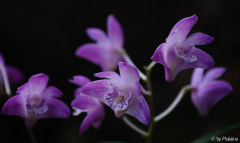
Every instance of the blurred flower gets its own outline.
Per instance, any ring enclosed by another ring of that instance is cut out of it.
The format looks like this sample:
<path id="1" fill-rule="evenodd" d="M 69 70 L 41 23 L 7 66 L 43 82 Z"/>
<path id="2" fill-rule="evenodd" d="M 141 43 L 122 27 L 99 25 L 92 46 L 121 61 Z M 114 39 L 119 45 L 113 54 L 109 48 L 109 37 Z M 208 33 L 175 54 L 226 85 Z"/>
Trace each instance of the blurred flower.
<path id="1" fill-rule="evenodd" d="M 224 68 L 215 68 L 209 71 L 203 76 L 203 73 L 204 69 L 200 68 L 196 68 L 193 73 L 191 81 L 191 87 L 192 85 L 195 89 L 192 92 L 192 93 L 191 97 L 194 104 L 202 116 L 207 116 L 210 110 L 218 101 L 226 96 L 232 91 L 232 87 L 228 82 L 220 80 L 214 80 L 219 77 L 224 73 L 226 69 Z"/>
<path id="2" fill-rule="evenodd" d="M 103 104 L 97 99 L 89 96 L 82 93 L 80 93 L 81 88 L 78 88 L 75 92 L 75 98 L 72 102 L 71 105 L 75 111 L 72 115 L 76 116 L 83 112 L 87 112 L 88 115 L 86 117 L 82 123 L 80 129 L 80 134 L 81 134 L 89 128 L 91 124 L 94 128 L 99 128 L 104 117 L 105 116 Z M 72 81 L 71 79 L 70 82 L 78 85 L 81 87 L 91 82 L 89 79 L 83 76 L 74 76 Z"/>
<path id="3" fill-rule="evenodd" d="M 94 75 L 97 77 L 103 78 L 107 78 L 109 79 L 100 80 L 92 82 L 83 87 L 80 92 L 88 95 L 98 99 L 99 100 L 103 102 L 114 110 L 116 117 L 122 118 L 125 114 L 128 114 L 133 116 L 143 123 L 147 125 L 151 124 L 150 123 L 150 113 L 149 108 L 141 92 L 141 88 L 139 84 L 139 78 L 140 80 L 139 74 L 136 68 L 133 66 L 123 62 L 119 62 L 119 65 L 120 77 L 117 73 L 109 71 L 107 72 L 101 72 Z"/>
<path id="4" fill-rule="evenodd" d="M 122 59 L 120 54 L 116 52 L 116 49 L 121 48 L 123 48 L 124 39 L 123 36 L 123 32 L 121 26 L 114 16 L 113 15 L 109 15 L 107 21 L 107 27 L 108 35 L 105 34 L 102 30 L 95 28 L 88 28 L 87 31 L 88 36 L 93 40 L 97 42 L 95 43 L 88 43 L 81 46 L 77 49 L 76 54 L 78 56 L 82 58 L 84 58 L 98 65 L 102 68 L 102 71 L 116 70 L 117 64 Z"/>
<path id="5" fill-rule="evenodd" d="M 49 79 L 47 75 L 43 74 L 38 74 L 32 76 L 27 83 L 18 88 L 17 93 L 18 95 L 11 97 L 4 105 L 2 109 L 2 114 L 10 115 L 14 115 L 22 117 L 25 119 L 25 123 L 27 127 L 33 127 L 38 119 L 55 117 L 58 118 L 66 118 L 70 116 L 70 111 L 68 107 L 62 102 L 52 97 L 61 97 L 62 95 L 61 91 L 59 91 L 56 87 L 52 86 L 50 86 L 46 87 Z"/>
<path id="6" fill-rule="evenodd" d="M 186 38 L 188 34 L 192 27 L 198 19 L 196 15 L 193 15 L 193 16 L 185 18 L 181 20 L 174 26 L 166 40 L 166 43 L 162 43 L 156 50 L 154 54 L 151 58 L 152 60 L 161 64 L 164 65 L 165 69 L 165 77 L 168 82 L 169 82 L 173 81 L 176 75 L 182 70 L 190 68 L 204 68 L 209 69 L 214 67 L 214 62 L 211 56 L 208 55 L 208 54 L 201 50 L 197 48 L 195 48 L 195 45 L 203 45 L 211 42 L 215 39 L 214 38 L 208 35 L 201 33 L 196 33 Z"/>
<path id="7" fill-rule="evenodd" d="M 3 70 L 7 70 L 5 71 L 7 74 L 7 76 L 10 84 L 13 84 L 21 82 L 23 80 L 23 76 L 21 72 L 16 68 L 12 66 L 6 65 L 5 65 L 3 57 L 0 52 L 0 87 L 4 88 L 2 87 L 4 87 L 3 72 L 2 74 Z"/>

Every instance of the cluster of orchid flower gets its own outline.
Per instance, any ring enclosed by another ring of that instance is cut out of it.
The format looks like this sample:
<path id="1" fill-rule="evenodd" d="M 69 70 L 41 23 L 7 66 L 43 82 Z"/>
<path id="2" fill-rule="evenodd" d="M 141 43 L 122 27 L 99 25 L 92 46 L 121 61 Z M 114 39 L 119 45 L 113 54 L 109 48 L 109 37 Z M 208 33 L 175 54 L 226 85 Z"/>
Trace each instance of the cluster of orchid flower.
<path id="1" fill-rule="evenodd" d="M 107 22 L 107 26 L 108 36 L 102 30 L 95 28 L 91 28 L 87 29 L 87 33 L 90 38 L 97 42 L 85 44 L 79 47 L 76 52 L 77 56 L 84 58 L 100 66 L 103 71 L 93 75 L 103 79 L 95 81 L 91 81 L 87 77 L 80 75 L 74 76 L 70 82 L 80 86 L 75 92 L 75 98 L 71 104 L 74 111 L 73 115 L 78 115 L 83 112 L 87 112 L 87 115 L 81 125 L 80 130 L 80 135 L 92 125 L 95 129 L 99 127 L 105 115 L 104 110 L 104 103 L 114 111 L 116 117 L 120 118 L 135 131 L 146 137 L 147 142 L 152 142 L 152 134 L 155 124 L 171 112 L 177 105 L 187 91 L 191 91 L 191 99 L 201 116 L 207 116 L 211 108 L 221 99 L 227 95 L 232 91 L 232 87 L 228 82 L 220 80 L 215 80 L 225 72 L 226 68 L 214 68 L 214 61 L 210 55 L 195 47 L 195 45 L 202 45 L 213 42 L 214 38 L 208 35 L 201 33 L 197 33 L 187 36 L 192 27 L 198 19 L 196 15 L 182 19 L 174 26 L 167 38 L 165 43 L 160 44 L 151 58 L 153 60 L 146 68 L 146 75 L 141 72 L 134 64 L 123 48 L 124 40 L 123 32 L 120 24 L 113 15 L 109 15 Z M 70 111 L 67 105 L 55 98 L 63 96 L 61 91 L 53 86 L 47 86 L 49 78 L 44 74 L 37 74 L 29 78 L 28 82 L 19 87 L 16 95 L 10 98 L 5 104 L 2 109 L 2 114 L 19 116 L 24 118 L 26 126 L 30 128 L 33 127 L 38 119 L 54 117 L 61 118 L 66 118 L 70 116 Z M 184 86 L 170 106 L 164 111 L 156 116 L 153 109 L 153 95 L 150 78 L 151 70 L 157 63 L 163 64 L 165 71 L 165 77 L 168 82 L 172 82 L 179 72 L 185 69 L 195 68 L 193 72 L 190 85 Z M 11 93 L 8 82 L 16 82 L 21 80 L 21 73 L 16 69 L 5 65 L 2 56 L 0 56 L 0 68 L 1 72 L 0 79 L 2 87 L 5 85 L 5 91 L 10 97 Z M 150 126 L 148 131 L 144 131 L 132 123 L 126 116 L 126 114 L 130 115 L 134 117 L 144 124 Z M 146 90 L 139 82 L 140 78 L 146 83 Z M 113 71 L 119 66 L 120 75 Z M 212 69 L 204 75 L 203 76 L 204 69 Z M 149 103 L 146 102 L 145 98 L 149 98 Z"/>

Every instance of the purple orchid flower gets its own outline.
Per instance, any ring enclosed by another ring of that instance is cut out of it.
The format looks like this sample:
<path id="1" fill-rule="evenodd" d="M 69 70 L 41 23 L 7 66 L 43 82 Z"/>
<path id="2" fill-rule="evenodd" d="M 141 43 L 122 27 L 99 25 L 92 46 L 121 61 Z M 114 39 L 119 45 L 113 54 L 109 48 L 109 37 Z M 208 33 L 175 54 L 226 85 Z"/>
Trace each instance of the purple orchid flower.
<path id="1" fill-rule="evenodd" d="M 166 43 L 162 43 L 156 50 L 154 54 L 151 58 L 154 61 L 163 65 L 164 65 L 165 69 L 165 77 L 168 82 L 169 82 L 173 81 L 176 75 L 182 70 L 190 68 L 201 68 L 210 69 L 214 67 L 214 62 L 211 56 L 208 55 L 208 54 L 201 50 L 197 48 L 195 48 L 195 45 L 203 45 L 209 43 L 211 43 L 214 39 L 214 38 L 208 35 L 201 33 L 195 33 L 190 36 L 186 38 L 193 25 L 194 25 L 198 18 L 195 14 L 193 16 L 185 18 L 181 20 L 174 26 L 166 40 Z"/>
<path id="2" fill-rule="evenodd" d="M 86 117 L 82 123 L 80 127 L 80 134 L 81 134 L 89 128 L 91 124 L 95 129 L 99 128 L 104 117 L 105 116 L 103 104 L 98 100 L 95 98 L 89 96 L 80 92 L 81 88 L 78 88 L 75 92 L 75 98 L 72 102 L 71 105 L 75 111 L 72 115 L 76 116 L 83 112 L 87 112 L 88 115 Z M 81 87 L 91 82 L 89 79 L 83 76 L 74 76 L 72 81 L 71 79 L 70 82 L 80 86 Z"/>
<path id="3" fill-rule="evenodd" d="M 232 91 L 232 87 L 228 82 L 220 80 L 214 80 L 219 77 L 224 73 L 226 69 L 224 68 L 216 68 L 212 69 L 209 71 L 203 76 L 204 69 L 200 68 L 196 68 L 193 73 L 191 81 L 191 86 L 195 87 L 195 90 L 192 91 L 192 96 L 191 94 L 192 100 L 193 102 L 196 107 L 201 115 L 203 116 L 207 116 L 211 108 L 220 100 L 226 96 Z"/>
<path id="4" fill-rule="evenodd" d="M 81 46 L 77 49 L 76 54 L 78 56 L 82 58 L 84 58 L 98 65 L 102 68 L 102 72 L 103 71 L 115 70 L 119 61 L 123 59 L 122 58 L 120 54 L 116 52 L 116 49 L 121 48 L 123 48 L 124 39 L 123 36 L 123 31 L 120 24 L 117 20 L 113 15 L 109 15 L 107 21 L 107 27 L 108 35 L 107 35 L 101 30 L 97 28 L 88 28 L 87 31 L 88 36 L 93 40 L 97 42 L 95 43 L 88 43 Z"/>
<path id="5" fill-rule="evenodd" d="M 52 97 L 61 97 L 62 95 L 61 91 L 55 87 L 54 86 L 50 86 L 46 87 L 49 79 L 47 75 L 43 74 L 38 74 L 32 76 L 27 83 L 23 84 L 22 86 L 18 88 L 17 93 L 18 95 L 11 97 L 4 105 L 2 109 L 2 114 L 10 115 L 14 115 L 22 117 L 25 119 L 25 123 L 27 127 L 33 127 L 38 119 L 46 118 L 50 118 L 54 117 L 59 118 L 68 118 L 70 115 L 70 111 L 68 107 L 62 102 Z"/>
<path id="6" fill-rule="evenodd" d="M 21 82 L 23 80 L 23 76 L 19 69 L 16 68 L 12 66 L 6 65 L 5 65 L 3 57 L 0 52 L 0 64 L 5 67 L 7 75 L 8 75 L 8 79 L 10 84 L 13 84 Z M 0 69 L 0 87 L 3 87 L 3 79 L 2 70 L 4 69 Z"/>
<path id="7" fill-rule="evenodd" d="M 114 109 L 115 115 L 116 117 L 121 118 L 126 114 L 132 115 L 133 116 L 143 123 L 147 125 L 151 124 L 150 123 L 150 113 L 148 105 L 143 96 L 141 92 L 141 88 L 139 84 L 139 79 L 140 79 L 138 71 L 134 66 L 128 64 L 123 62 L 119 62 L 119 66 L 120 76 L 116 73 L 111 71 L 103 72 L 102 72 L 95 74 L 96 77 L 105 78 L 109 78 L 92 82 L 83 87 L 80 92 L 88 95 L 92 97 L 96 98 L 104 103 L 109 106 L 113 111 Z"/>

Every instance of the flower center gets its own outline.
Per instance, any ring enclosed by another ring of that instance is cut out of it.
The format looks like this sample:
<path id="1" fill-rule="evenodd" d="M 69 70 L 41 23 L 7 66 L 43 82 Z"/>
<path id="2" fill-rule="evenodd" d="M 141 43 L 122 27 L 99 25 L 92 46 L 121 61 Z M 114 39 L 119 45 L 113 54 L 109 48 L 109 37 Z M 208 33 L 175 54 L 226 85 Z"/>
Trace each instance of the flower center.
<path id="1" fill-rule="evenodd" d="M 194 50 L 194 46 L 186 47 L 184 45 L 180 44 L 175 47 L 175 52 L 178 57 L 183 59 L 185 62 L 186 63 L 193 62 L 197 60 L 197 57 L 194 55 L 190 55 L 193 50 Z"/>
<path id="2" fill-rule="evenodd" d="M 128 93 L 130 94 L 126 94 L 125 92 L 120 91 L 118 87 L 112 84 L 109 87 L 109 92 L 107 92 L 104 96 L 104 102 L 113 109 L 118 111 L 125 110 L 128 106 L 128 102 L 131 97 L 131 92 Z"/>
<path id="3" fill-rule="evenodd" d="M 40 98 L 38 95 L 28 95 L 27 102 L 26 106 L 28 110 L 29 111 L 34 115 L 36 116 L 46 112 L 48 109 L 47 105 L 45 100 Z"/>

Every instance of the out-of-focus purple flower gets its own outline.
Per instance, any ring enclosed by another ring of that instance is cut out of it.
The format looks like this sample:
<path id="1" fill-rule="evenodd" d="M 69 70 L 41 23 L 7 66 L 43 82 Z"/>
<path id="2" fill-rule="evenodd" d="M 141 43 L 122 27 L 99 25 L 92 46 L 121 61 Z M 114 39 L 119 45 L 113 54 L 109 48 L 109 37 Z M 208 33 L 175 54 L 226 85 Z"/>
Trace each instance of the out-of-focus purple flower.
<path id="1" fill-rule="evenodd" d="M 140 79 L 138 71 L 134 66 L 128 64 L 123 62 L 119 62 L 119 66 L 120 76 L 116 73 L 111 71 L 103 72 L 102 72 L 95 74 L 96 77 L 105 78 L 109 78 L 92 82 L 83 87 L 80 92 L 88 95 L 98 99 L 99 100 L 103 102 L 114 110 L 116 117 L 122 118 L 125 114 L 128 114 L 133 116 L 143 123 L 147 125 L 151 124 L 150 123 L 150 113 L 149 108 L 141 92 L 141 88 L 139 84 L 139 79 Z"/>
<path id="2" fill-rule="evenodd" d="M 103 104 L 97 99 L 89 96 L 80 92 L 82 86 L 84 86 L 92 81 L 89 80 L 89 79 L 83 76 L 74 76 L 72 81 L 71 79 L 70 82 L 76 84 L 80 86 L 75 92 L 75 98 L 72 102 L 71 105 L 75 111 L 75 112 L 72 114 L 76 116 L 83 112 L 87 112 L 88 115 L 86 117 L 82 123 L 80 127 L 80 134 L 81 134 L 89 128 L 91 124 L 94 128 L 99 128 L 104 117 L 105 116 Z"/>
<path id="3" fill-rule="evenodd" d="M 27 127 L 33 127 L 38 119 L 46 118 L 50 118 L 54 117 L 59 118 L 66 118 L 70 116 L 70 111 L 68 107 L 62 102 L 52 97 L 61 97 L 62 95 L 61 91 L 55 87 L 54 86 L 50 86 L 46 87 L 49 79 L 47 75 L 43 74 L 36 74 L 38 75 L 33 75 L 28 81 L 28 82 L 24 84 L 20 87 L 18 88 L 17 93 L 18 95 L 11 97 L 4 105 L 2 109 L 2 114 L 10 115 L 14 115 L 22 117 L 25 119 L 25 123 Z"/>
<path id="4" fill-rule="evenodd" d="M 185 18 L 181 20 L 174 26 L 166 40 L 166 43 L 163 43 L 159 45 L 154 54 L 151 58 L 152 60 L 161 64 L 164 65 L 165 69 L 165 77 L 168 82 L 169 82 L 173 81 L 176 75 L 182 70 L 190 68 L 202 68 L 209 69 L 214 67 L 214 61 L 211 56 L 208 55 L 208 54 L 201 50 L 197 48 L 195 48 L 195 45 L 203 45 L 211 42 L 215 39 L 214 38 L 208 35 L 201 33 L 195 33 L 190 36 L 186 38 L 188 34 L 192 27 L 198 19 L 196 15 L 193 15 L 193 16 Z"/>
<path id="5" fill-rule="evenodd" d="M 202 116 L 207 116 L 211 108 L 220 100 L 226 96 L 232 91 L 232 87 L 228 82 L 220 80 L 214 80 L 219 77 L 224 73 L 226 69 L 224 68 L 216 68 L 212 69 L 209 71 L 203 76 L 204 69 L 200 68 L 195 68 L 191 80 L 191 86 L 193 86 L 195 88 L 192 92 L 192 93 L 191 97 L 194 104 Z"/>
<path id="6" fill-rule="evenodd" d="M 23 80 L 23 76 L 21 72 L 16 68 L 12 66 L 6 65 L 5 65 L 3 57 L 0 52 L 0 64 L 3 66 L 5 66 L 6 72 L 8 76 L 9 83 L 12 84 L 18 83 L 22 81 Z M 3 79 L 2 70 L 4 69 L 0 69 L 0 85 L 2 88 L 3 84 Z"/>
<path id="7" fill-rule="evenodd" d="M 120 54 L 116 52 L 116 49 L 120 48 L 124 48 L 123 47 L 124 42 L 123 31 L 120 24 L 117 20 L 113 15 L 109 15 L 107 21 L 107 27 L 108 35 L 105 34 L 101 29 L 95 28 L 88 28 L 87 31 L 88 36 L 93 40 L 97 42 L 95 43 L 88 43 L 83 45 L 78 48 L 75 54 L 80 57 L 88 60 L 98 65 L 102 68 L 102 72 L 103 71 L 115 70 L 119 61 L 123 59 L 122 58 Z"/>

